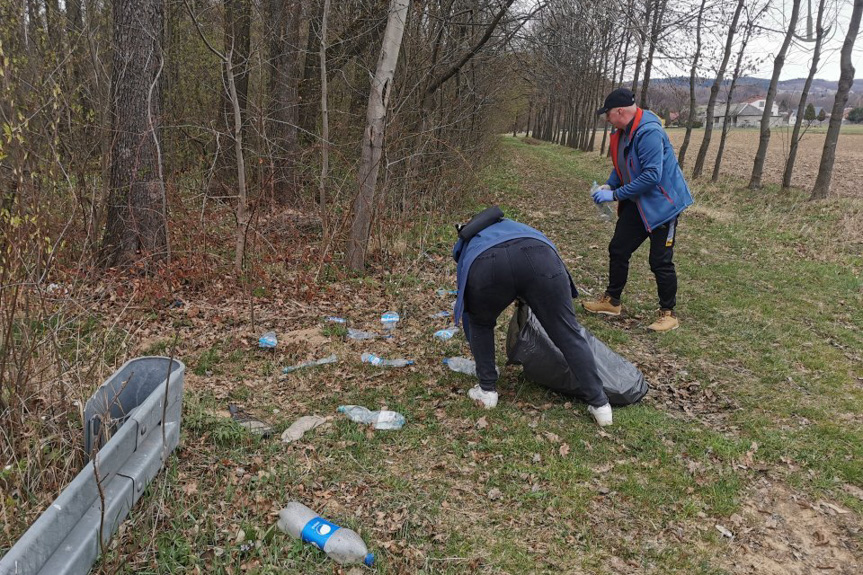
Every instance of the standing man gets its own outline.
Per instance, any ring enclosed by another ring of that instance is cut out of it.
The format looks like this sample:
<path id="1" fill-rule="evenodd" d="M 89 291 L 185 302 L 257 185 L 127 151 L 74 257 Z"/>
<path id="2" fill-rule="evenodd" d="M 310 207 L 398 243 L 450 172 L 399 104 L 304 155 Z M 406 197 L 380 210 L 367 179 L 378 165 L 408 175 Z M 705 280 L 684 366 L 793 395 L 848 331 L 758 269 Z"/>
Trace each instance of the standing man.
<path id="1" fill-rule="evenodd" d="M 650 240 L 649 264 L 656 281 L 659 299 L 659 318 L 647 327 L 656 332 L 670 331 L 680 326 L 674 311 L 676 302 L 677 280 L 673 257 L 678 215 L 694 201 L 677 161 L 674 151 L 658 117 L 651 112 L 635 106 L 635 95 L 625 87 L 613 91 L 606 97 L 603 107 L 596 111 L 615 127 L 610 140 L 610 154 L 614 167 L 606 183 L 594 192 L 592 197 L 596 203 L 618 201 L 618 220 L 609 247 L 609 282 L 604 294 L 595 301 L 582 303 L 588 312 L 617 316 L 621 311 L 621 296 L 627 281 L 630 257 L 646 239 Z"/>
<path id="2" fill-rule="evenodd" d="M 475 359 L 479 384 L 468 391 L 468 397 L 490 409 L 498 404 L 496 385 L 498 376 L 495 363 L 494 331 L 498 317 L 517 297 L 526 301 L 553 343 L 560 349 L 579 385 L 577 396 L 588 404 L 588 410 L 599 426 L 612 425 L 612 410 L 602 385 L 593 354 L 582 334 L 571 301 L 577 294 L 570 275 L 552 242 L 539 231 L 524 224 L 503 218 L 503 213 L 496 205 L 476 215 L 468 224 L 459 227 L 459 238 L 454 246 L 452 255 L 457 263 L 457 280 L 458 294 L 454 310 L 455 325 L 462 319 L 466 336 Z"/>

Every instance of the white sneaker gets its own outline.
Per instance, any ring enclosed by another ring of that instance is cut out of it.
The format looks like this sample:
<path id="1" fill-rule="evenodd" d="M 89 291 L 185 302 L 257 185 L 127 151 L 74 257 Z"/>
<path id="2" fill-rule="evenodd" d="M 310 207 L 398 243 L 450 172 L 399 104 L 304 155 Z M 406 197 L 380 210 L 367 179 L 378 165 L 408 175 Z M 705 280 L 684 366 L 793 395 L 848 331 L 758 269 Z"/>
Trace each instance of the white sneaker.
<path id="1" fill-rule="evenodd" d="M 602 427 L 611 425 L 613 421 L 612 414 L 612 408 L 607 402 L 605 405 L 598 407 L 588 406 L 588 410 L 595 420 L 598 425 Z"/>
<path id="2" fill-rule="evenodd" d="M 478 384 L 468 391 L 468 395 L 473 401 L 481 402 L 486 409 L 491 409 L 497 406 L 498 398 L 498 392 L 494 391 L 484 391 Z"/>

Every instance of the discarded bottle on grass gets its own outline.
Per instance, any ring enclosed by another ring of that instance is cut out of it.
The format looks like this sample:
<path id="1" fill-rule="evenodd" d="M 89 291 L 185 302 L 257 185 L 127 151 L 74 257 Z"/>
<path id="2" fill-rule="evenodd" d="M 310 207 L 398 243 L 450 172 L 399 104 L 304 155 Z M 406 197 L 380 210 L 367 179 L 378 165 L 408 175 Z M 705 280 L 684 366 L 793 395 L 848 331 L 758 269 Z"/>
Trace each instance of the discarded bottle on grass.
<path id="1" fill-rule="evenodd" d="M 385 359 L 369 352 L 364 352 L 361 356 L 362 361 L 376 366 L 391 367 L 402 367 L 414 364 L 414 361 L 401 358 L 397 359 Z"/>
<path id="2" fill-rule="evenodd" d="M 462 357 L 451 357 L 443 359 L 443 363 L 449 367 L 453 371 L 469 375 L 476 375 L 476 365 L 474 360 Z"/>
<path id="3" fill-rule="evenodd" d="M 381 321 L 384 331 L 386 337 L 392 337 L 393 332 L 400 318 L 399 313 L 392 311 L 387 311 L 381 315 Z"/>
<path id="4" fill-rule="evenodd" d="M 598 212 L 598 216 L 601 221 L 610 222 L 614 219 L 614 212 L 612 202 L 602 202 L 596 204 Z M 592 194 L 600 187 L 595 180 L 593 183 L 590 192 Z"/>
<path id="5" fill-rule="evenodd" d="M 372 411 L 363 406 L 351 405 L 338 406 L 338 411 L 344 414 L 350 419 L 355 422 L 373 425 L 374 429 L 383 430 L 397 430 L 402 428 L 405 423 L 404 416 L 398 412 L 387 410 L 382 410 Z"/>
<path id="6" fill-rule="evenodd" d="M 446 318 L 451 317 L 452 313 L 448 311 L 442 310 L 442 311 L 435 312 L 437 313 L 431 315 L 430 317 L 435 318 Z"/>
<path id="7" fill-rule="evenodd" d="M 346 324 L 347 320 L 343 318 L 335 316 L 328 316 L 325 318 L 327 322 L 334 323 Z"/>
<path id="8" fill-rule="evenodd" d="M 287 374 L 302 368 L 323 365 L 337 362 L 337 357 L 335 354 L 331 354 L 331 355 L 321 359 L 302 362 L 298 364 L 291 366 L 283 368 L 283 374 Z"/>
<path id="9" fill-rule="evenodd" d="M 313 545 L 322 550 L 332 559 L 340 564 L 363 563 L 370 567 L 374 565 L 374 555 L 368 549 L 361 537 L 353 530 L 336 525 L 322 518 L 309 508 L 301 503 L 293 501 L 279 512 L 278 528 L 291 536 Z"/>
<path id="10" fill-rule="evenodd" d="M 259 347 L 264 348 L 275 348 L 277 345 L 277 337 L 275 331 L 268 331 L 262 335 L 259 339 Z"/>
<path id="11" fill-rule="evenodd" d="M 373 339 L 379 337 L 376 333 L 358 330 L 353 328 L 347 328 L 347 337 L 351 339 L 360 340 Z"/>
<path id="12" fill-rule="evenodd" d="M 459 329 L 455 327 L 450 327 L 452 328 L 448 328 L 436 331 L 433 335 L 436 339 L 443 341 L 449 340 L 453 337 L 458 330 Z"/>
<path id="13" fill-rule="evenodd" d="M 449 290 L 441 288 L 436 291 L 437 295 L 441 296 L 448 295 L 456 295 L 458 294 L 458 290 Z"/>

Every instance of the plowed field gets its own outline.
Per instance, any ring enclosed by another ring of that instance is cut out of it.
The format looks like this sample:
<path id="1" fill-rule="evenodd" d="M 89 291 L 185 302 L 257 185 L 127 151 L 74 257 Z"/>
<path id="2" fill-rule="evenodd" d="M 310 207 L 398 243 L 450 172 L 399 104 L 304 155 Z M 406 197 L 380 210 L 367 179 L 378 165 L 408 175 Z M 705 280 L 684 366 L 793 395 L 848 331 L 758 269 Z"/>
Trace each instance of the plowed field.
<path id="1" fill-rule="evenodd" d="M 850 196 L 863 197 L 863 129 L 859 126 L 843 126 L 837 147 L 830 194 L 837 196 Z M 750 177 L 759 139 L 759 129 L 743 129 L 737 128 L 728 134 L 720 173 L 746 179 Z M 792 182 L 793 186 L 810 190 L 817 175 L 825 139 L 824 127 L 817 132 L 810 132 L 804 135 L 798 150 Z M 765 184 L 780 184 L 789 147 L 791 130 L 787 128 L 776 128 L 772 131 L 763 180 Z M 703 136 L 704 130 L 695 130 L 692 135 L 683 170 L 690 175 Z M 719 142 L 720 133 L 714 130 L 704 172 L 708 176 L 712 173 Z M 685 134 L 685 129 L 672 128 L 667 130 L 675 150 L 679 150 Z"/>

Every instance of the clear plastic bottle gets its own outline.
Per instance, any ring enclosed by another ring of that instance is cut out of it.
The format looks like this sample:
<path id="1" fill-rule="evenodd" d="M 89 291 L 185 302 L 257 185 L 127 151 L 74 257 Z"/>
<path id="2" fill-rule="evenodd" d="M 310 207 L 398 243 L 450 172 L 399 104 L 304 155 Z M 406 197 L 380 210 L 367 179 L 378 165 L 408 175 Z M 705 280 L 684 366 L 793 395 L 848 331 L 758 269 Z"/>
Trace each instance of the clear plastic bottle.
<path id="1" fill-rule="evenodd" d="M 261 336 L 258 343 L 260 348 L 275 348 L 277 345 L 277 337 L 275 331 L 268 331 Z"/>
<path id="2" fill-rule="evenodd" d="M 452 371 L 469 375 L 476 375 L 476 366 L 475 361 L 464 357 L 452 357 L 448 358 L 444 358 L 443 363 L 449 367 Z"/>
<path id="3" fill-rule="evenodd" d="M 322 550 L 332 559 L 340 564 L 363 563 L 371 568 L 374 563 L 374 555 L 368 549 L 361 537 L 353 530 L 336 525 L 322 518 L 309 508 L 301 503 L 295 501 L 290 503 L 279 512 L 278 528 L 293 537 L 300 539 L 317 547 Z"/>
<path id="4" fill-rule="evenodd" d="M 458 330 L 457 326 L 448 328 L 436 331 L 433 335 L 433 337 L 439 340 L 444 341 L 451 339 L 455 334 Z"/>
<path id="5" fill-rule="evenodd" d="M 374 429 L 383 430 L 395 430 L 400 429 L 404 426 L 405 422 L 404 416 L 398 412 L 387 410 L 382 410 L 372 411 L 363 406 L 351 405 L 343 405 L 338 408 L 339 413 L 343 413 L 355 422 L 373 425 Z"/>
<path id="6" fill-rule="evenodd" d="M 298 364 L 291 366 L 283 368 L 283 374 L 287 374 L 302 368 L 314 366 L 318 366 L 337 362 L 337 357 L 335 354 L 331 354 L 331 355 L 321 359 L 302 362 Z"/>
<path id="7" fill-rule="evenodd" d="M 373 339 L 379 337 L 376 333 L 359 330 L 352 328 L 347 328 L 347 337 L 351 339 L 360 340 Z"/>
<path id="8" fill-rule="evenodd" d="M 386 337 L 391 337 L 400 318 L 399 313 L 392 311 L 387 311 L 381 315 L 381 321 Z"/>
<path id="9" fill-rule="evenodd" d="M 362 361 L 376 366 L 391 367 L 401 367 L 413 365 L 414 361 L 401 358 L 397 359 L 385 359 L 369 352 L 364 352 L 361 356 Z"/>
<path id="10" fill-rule="evenodd" d="M 347 320 L 343 318 L 335 316 L 327 316 L 325 319 L 327 322 L 334 323 L 346 324 Z"/>
<path id="11" fill-rule="evenodd" d="M 604 202 L 596 204 L 598 212 L 598 216 L 601 221 L 610 222 L 614 219 L 614 215 L 613 202 Z M 600 186 L 594 180 L 590 190 L 591 196 Z"/>

